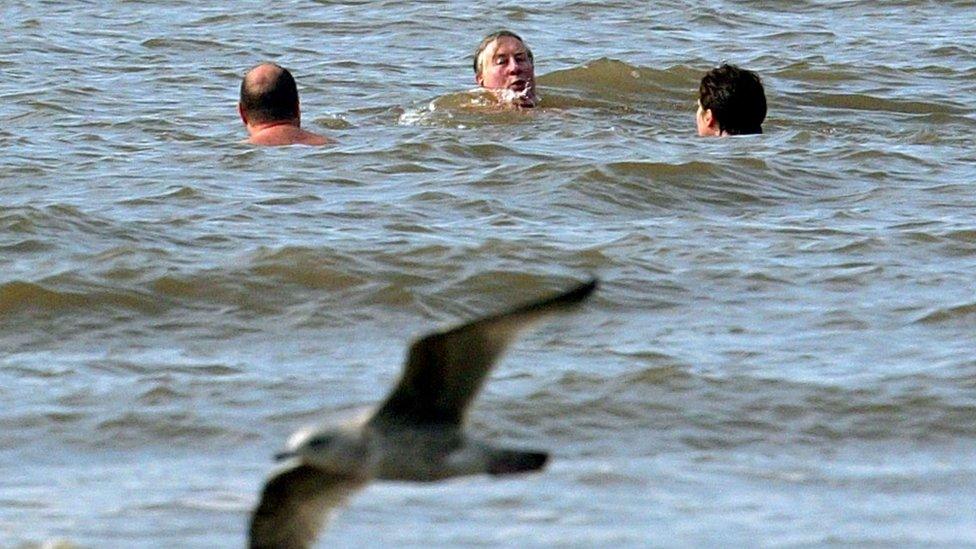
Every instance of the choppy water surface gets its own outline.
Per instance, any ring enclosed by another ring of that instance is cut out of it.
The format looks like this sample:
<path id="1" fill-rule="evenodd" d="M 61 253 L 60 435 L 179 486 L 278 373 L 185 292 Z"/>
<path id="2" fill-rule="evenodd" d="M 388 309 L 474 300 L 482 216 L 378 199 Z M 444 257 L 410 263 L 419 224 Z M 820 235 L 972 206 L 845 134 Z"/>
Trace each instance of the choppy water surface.
<path id="1" fill-rule="evenodd" d="M 594 272 L 605 284 L 583 311 L 529 335 L 509 353 L 479 399 L 471 429 L 493 440 L 553 450 L 554 461 L 546 473 L 512 480 L 462 479 L 436 485 L 376 484 L 355 498 L 327 530 L 322 546 L 894 545 L 976 546 L 976 358 L 976 220 L 976 48 L 971 2 L 503 2 L 489 8 L 472 2 L 224 2 L 5 2 L 0 9 L 4 37 L 0 50 L 0 467 L 0 547 L 64 543 L 72 547 L 242 547 L 248 512 L 288 433 L 316 418 L 378 400 L 396 378 L 408 340 L 432 329 L 560 288 Z M 240 77 L 248 67 L 269 58 L 291 68 L 300 82 L 305 126 L 340 140 L 332 149 L 246 147 L 234 107 Z M 534 50 L 545 109 L 512 113 L 472 109 L 470 53 L 483 33 L 504 26 L 522 33 Z M 694 94 L 701 73 L 725 59 L 757 70 L 764 76 L 771 111 L 762 136 L 707 141 L 694 137 Z"/>

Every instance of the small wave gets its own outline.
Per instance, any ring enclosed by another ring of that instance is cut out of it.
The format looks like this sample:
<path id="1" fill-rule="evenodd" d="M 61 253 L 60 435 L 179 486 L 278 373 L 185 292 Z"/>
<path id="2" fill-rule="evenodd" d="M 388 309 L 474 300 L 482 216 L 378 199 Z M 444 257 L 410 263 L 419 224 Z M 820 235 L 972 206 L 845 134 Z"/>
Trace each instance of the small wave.
<path id="1" fill-rule="evenodd" d="M 205 28 L 221 24 L 233 22 L 236 18 L 243 16 L 239 14 L 235 13 L 233 14 L 223 14 L 204 16 L 190 23 L 190 26 Z"/>
<path id="2" fill-rule="evenodd" d="M 332 116 L 322 116 L 311 119 L 312 123 L 325 129 L 332 130 L 345 130 L 354 128 L 354 125 L 346 119 L 334 115 Z"/>
<path id="3" fill-rule="evenodd" d="M 89 419 L 89 414 L 81 412 L 57 411 L 35 411 L 30 413 L 3 417 L 8 429 L 15 430 L 23 434 L 23 430 L 39 428 L 54 431 L 69 429 Z"/>
<path id="4" fill-rule="evenodd" d="M 130 360 L 113 360 L 100 359 L 89 361 L 89 369 L 106 372 L 127 374 L 131 373 L 156 375 L 167 374 L 182 374 L 197 377 L 216 378 L 236 375 L 242 373 L 239 368 L 220 363 L 212 363 L 206 362 L 200 363 L 181 361 L 183 362 L 163 361 L 149 359 L 136 361 Z M 165 386 L 156 388 L 165 390 Z M 149 393 L 150 397 L 154 393 Z"/>
<path id="5" fill-rule="evenodd" d="M 138 399 L 140 403 L 152 406 L 158 406 L 184 400 L 189 396 L 179 392 L 169 387 L 160 385 L 146 391 L 139 395 Z"/>
<path id="6" fill-rule="evenodd" d="M 445 270 L 456 271 L 458 267 L 450 265 L 457 253 L 451 247 L 422 244 L 418 247 L 391 253 L 385 245 L 373 243 L 372 251 L 357 249 L 347 252 L 333 249 L 290 246 L 279 248 L 261 248 L 229 265 L 194 272 L 167 274 L 145 282 L 146 291 L 164 303 L 178 303 L 195 308 L 194 303 L 231 305 L 235 310 L 253 312 L 263 315 L 277 314 L 290 305 L 310 300 L 337 304 L 329 310 L 318 310 L 314 314 L 343 318 L 351 306 L 375 306 L 399 308 L 416 305 L 416 288 L 446 278 Z M 423 260 L 432 257 L 438 260 L 432 264 Z M 419 228 L 413 232 L 427 233 Z"/>
<path id="7" fill-rule="evenodd" d="M 11 281 L 0 285 L 0 315 L 24 311 L 48 312 L 72 309 L 90 309 L 104 307 L 119 308 L 147 313 L 158 313 L 161 309 L 160 305 L 149 296 L 126 290 L 89 288 L 82 292 L 48 288 L 40 284 L 21 281 Z"/>
<path id="8" fill-rule="evenodd" d="M 490 296 L 490 301 L 496 303 L 515 303 L 522 300 L 528 295 L 541 295 L 559 288 L 564 287 L 573 282 L 571 278 L 560 279 L 551 275 L 544 275 L 527 272 L 516 272 L 501 270 L 486 270 L 473 274 L 468 275 L 454 284 L 465 292 L 473 295 Z"/>
<path id="9" fill-rule="evenodd" d="M 251 434 L 208 422 L 205 418 L 183 412 L 154 410 L 142 412 L 125 412 L 116 417 L 99 421 L 94 430 L 98 436 L 91 443 L 100 444 L 110 440 L 115 447 L 141 447 L 147 444 L 167 444 L 178 443 L 188 445 L 207 445 L 218 439 L 230 440 L 240 442 L 252 438 Z"/>
<path id="10" fill-rule="evenodd" d="M 24 239 L 10 244 L 4 245 L 0 245 L 0 251 L 14 253 L 34 253 L 53 249 L 53 246 L 46 242 L 36 239 Z"/>
<path id="11" fill-rule="evenodd" d="M 976 243 L 976 230 L 970 229 L 963 229 L 959 230 L 955 230 L 947 232 L 943 235 L 946 238 L 955 241 L 969 244 Z"/>
<path id="12" fill-rule="evenodd" d="M 303 195 L 288 195 L 265 199 L 256 202 L 256 204 L 264 206 L 287 206 L 311 203 L 317 202 L 321 202 L 322 198 L 318 196 L 309 194 Z"/>
<path id="13" fill-rule="evenodd" d="M 29 206 L 5 208 L 0 206 L 0 226 L 5 232 L 38 235 L 47 235 L 53 233 L 67 233 L 77 235 L 77 240 L 83 240 L 90 239 L 92 235 L 100 234 L 113 227 L 111 222 L 84 212 L 74 206 L 63 204 L 54 204 L 40 207 Z"/>
<path id="14" fill-rule="evenodd" d="M 976 302 L 972 302 L 951 306 L 941 307 L 929 312 L 915 321 L 918 323 L 927 324 L 931 324 L 951 322 L 959 322 L 976 323 Z"/>
<path id="15" fill-rule="evenodd" d="M 35 98 L 25 100 L 20 104 L 31 107 L 34 110 L 41 113 L 64 116 L 69 115 L 78 115 L 82 114 L 77 109 L 67 105 Z"/>
<path id="16" fill-rule="evenodd" d="M 844 441 L 916 440 L 921 441 L 976 436 L 976 403 L 967 395 L 971 392 L 962 379 L 903 379 L 881 380 L 869 386 L 850 387 L 738 376 L 726 378 L 698 373 L 667 358 L 651 360 L 654 365 L 610 379 L 597 375 L 566 373 L 545 388 L 532 393 L 517 404 L 502 400 L 497 411 L 502 417 L 478 423 L 479 430 L 518 432 L 520 425 L 532 425 L 579 448 L 584 454 L 620 446 L 621 441 L 605 442 L 606 431 L 635 439 L 625 444 L 653 448 L 678 444 L 697 449 L 730 448 L 755 444 L 814 445 Z"/>
<path id="17" fill-rule="evenodd" d="M 608 202 L 616 208 L 639 209 L 643 210 L 650 206 L 669 208 L 681 203 L 692 205 L 698 203 L 732 206 L 767 203 L 782 196 L 791 189 L 777 188 L 769 184 L 768 177 L 759 176 L 768 172 L 761 159 L 742 159 L 725 165 L 702 161 L 674 162 L 652 161 L 623 161 L 598 164 L 576 177 L 571 185 L 586 195 Z M 756 177 L 743 177 L 748 169 L 756 173 Z"/>
<path id="18" fill-rule="evenodd" d="M 140 45 L 148 49 L 177 49 L 185 51 L 211 51 L 229 47 L 229 45 L 215 40 L 188 38 L 157 37 L 143 40 Z"/>
<path id="19" fill-rule="evenodd" d="M 607 58 L 601 58 L 576 67 L 552 72 L 538 78 L 540 89 L 552 87 L 564 90 L 586 91 L 588 97 L 614 104 L 630 103 L 636 100 L 640 102 L 676 91 L 689 89 L 701 75 L 688 69 L 680 68 L 661 70 L 635 66 L 619 60 Z"/>
<path id="20" fill-rule="evenodd" d="M 365 283 L 367 279 L 353 273 L 349 267 L 356 266 L 355 261 L 350 265 L 347 257 L 330 251 L 326 252 L 309 248 L 297 247 L 288 247 L 280 249 L 261 249 L 251 257 L 250 271 L 256 275 L 316 289 L 339 290 L 351 288 Z"/>
<path id="21" fill-rule="evenodd" d="M 132 206 L 151 205 L 163 203 L 175 199 L 193 201 L 199 201 L 206 196 L 198 190 L 188 186 L 181 185 L 162 193 L 152 196 L 146 196 L 129 199 L 120 200 L 117 204 Z"/>
<path id="22" fill-rule="evenodd" d="M 839 83 L 857 81 L 862 75 L 847 65 L 826 63 L 822 62 L 814 63 L 807 61 L 799 60 L 789 64 L 771 74 L 780 79 L 789 80 L 806 83 L 815 83 L 835 85 Z"/>
<path id="23" fill-rule="evenodd" d="M 808 96 L 814 105 L 830 108 L 843 109 L 887 112 L 909 114 L 929 115 L 936 114 L 957 115 L 968 114 L 967 109 L 951 104 L 877 97 L 865 94 L 841 94 L 813 93 Z"/>

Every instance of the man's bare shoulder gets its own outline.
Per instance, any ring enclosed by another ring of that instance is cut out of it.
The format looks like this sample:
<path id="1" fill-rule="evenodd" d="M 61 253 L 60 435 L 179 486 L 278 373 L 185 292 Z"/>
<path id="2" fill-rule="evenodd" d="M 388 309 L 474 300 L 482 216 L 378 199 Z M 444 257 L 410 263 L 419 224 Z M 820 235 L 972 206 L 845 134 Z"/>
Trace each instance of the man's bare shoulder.
<path id="1" fill-rule="evenodd" d="M 292 126 L 277 126 L 254 133 L 247 142 L 251 144 L 263 146 L 279 146 L 294 145 L 321 146 L 334 144 L 336 141 L 325 136 L 311 132 Z"/>

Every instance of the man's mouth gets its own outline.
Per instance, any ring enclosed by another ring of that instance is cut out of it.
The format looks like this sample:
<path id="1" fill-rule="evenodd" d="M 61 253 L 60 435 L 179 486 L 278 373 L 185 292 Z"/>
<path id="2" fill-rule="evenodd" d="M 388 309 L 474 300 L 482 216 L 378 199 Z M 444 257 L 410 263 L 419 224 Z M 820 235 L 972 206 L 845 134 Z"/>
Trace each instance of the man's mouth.
<path id="1" fill-rule="evenodd" d="M 535 93 L 534 84 L 531 80 L 518 79 L 509 83 L 503 88 L 497 90 L 497 97 L 500 102 L 505 103 L 509 103 L 523 107 L 532 107 L 536 105 L 538 99 Z"/>

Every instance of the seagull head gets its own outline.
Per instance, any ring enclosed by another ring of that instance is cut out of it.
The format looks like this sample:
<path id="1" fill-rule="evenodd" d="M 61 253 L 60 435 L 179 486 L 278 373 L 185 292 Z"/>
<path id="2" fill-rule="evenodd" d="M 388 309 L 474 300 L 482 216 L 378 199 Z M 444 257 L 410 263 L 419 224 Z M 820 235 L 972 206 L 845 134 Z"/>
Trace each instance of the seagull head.
<path id="1" fill-rule="evenodd" d="M 296 459 L 303 463 L 334 474 L 351 477 L 368 478 L 375 466 L 375 453 L 368 437 L 359 425 L 337 425 L 299 431 L 289 440 L 288 449 L 276 455 L 276 460 Z"/>

